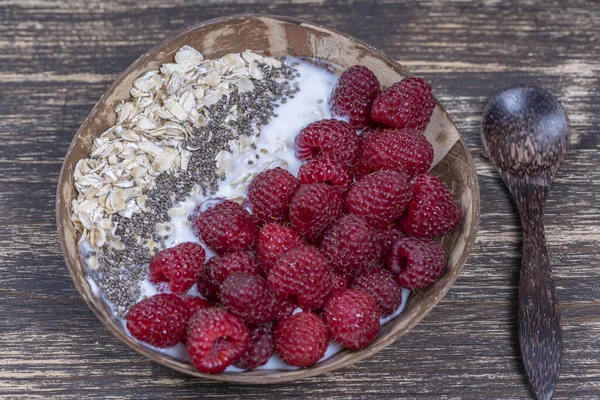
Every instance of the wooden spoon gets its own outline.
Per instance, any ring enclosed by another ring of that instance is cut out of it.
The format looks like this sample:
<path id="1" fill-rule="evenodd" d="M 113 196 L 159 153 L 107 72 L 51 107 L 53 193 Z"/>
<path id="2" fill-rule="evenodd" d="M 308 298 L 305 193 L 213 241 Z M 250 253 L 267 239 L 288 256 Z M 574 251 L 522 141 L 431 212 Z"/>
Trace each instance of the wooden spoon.
<path id="1" fill-rule="evenodd" d="M 545 201 L 554 177 L 565 158 L 568 142 L 568 120 L 560 103 L 552 94 L 540 88 L 519 86 L 505 90 L 490 100 L 484 110 L 482 122 L 482 137 L 484 146 L 500 176 L 508 187 L 517 205 L 523 227 L 523 242 L 518 305 L 519 323 L 519 339 L 522 358 L 533 393 L 537 399 L 550 399 L 554 391 L 560 368 L 562 345 L 562 337 L 557 294 L 553 281 L 544 234 L 543 215 Z"/>

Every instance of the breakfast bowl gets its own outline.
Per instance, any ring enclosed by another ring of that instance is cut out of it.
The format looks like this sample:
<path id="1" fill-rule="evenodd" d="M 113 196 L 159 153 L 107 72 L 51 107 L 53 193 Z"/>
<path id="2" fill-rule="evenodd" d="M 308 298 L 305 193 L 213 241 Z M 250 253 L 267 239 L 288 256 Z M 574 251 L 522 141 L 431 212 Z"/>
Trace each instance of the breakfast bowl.
<path id="1" fill-rule="evenodd" d="M 404 78 L 412 76 L 406 68 L 364 43 L 346 35 L 314 24 L 292 18 L 261 15 L 240 15 L 211 20 L 188 29 L 169 38 L 139 58 L 121 74 L 95 106 L 76 134 L 67 152 L 58 182 L 56 213 L 59 238 L 67 267 L 77 289 L 92 310 L 114 335 L 139 353 L 165 366 L 186 374 L 212 380 L 258 384 L 278 383 L 303 379 L 339 369 L 352 364 L 379 351 L 407 332 L 429 313 L 448 291 L 459 275 L 475 240 L 479 217 L 479 188 L 475 168 L 467 146 L 446 111 L 437 101 L 425 133 L 434 150 L 434 159 L 431 173 L 441 179 L 454 196 L 462 211 L 462 218 L 457 227 L 441 240 L 449 259 L 447 268 L 441 278 L 431 286 L 411 293 L 402 313 L 382 325 L 377 338 L 364 348 L 354 351 L 343 350 L 312 366 L 293 370 L 267 369 L 209 374 L 199 372 L 192 364 L 184 362 L 142 344 L 130 336 L 123 325 L 90 282 L 86 264 L 80 255 L 78 233 L 72 221 L 72 201 L 76 196 L 74 172 L 79 161 L 89 157 L 94 140 L 116 122 L 115 106 L 128 99 L 135 80 L 149 71 L 157 70 L 165 63 L 173 62 L 176 52 L 183 46 L 192 46 L 209 59 L 250 49 L 257 53 L 275 57 L 290 56 L 322 62 L 340 73 L 347 68 L 358 64 L 366 66 L 373 71 L 383 86 L 387 87 Z"/>

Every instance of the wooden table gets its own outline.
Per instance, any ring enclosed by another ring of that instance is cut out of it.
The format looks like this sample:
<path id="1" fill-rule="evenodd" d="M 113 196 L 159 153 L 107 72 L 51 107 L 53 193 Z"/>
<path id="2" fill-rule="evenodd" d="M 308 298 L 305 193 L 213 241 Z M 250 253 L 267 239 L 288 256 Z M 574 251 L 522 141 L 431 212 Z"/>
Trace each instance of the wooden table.
<path id="1" fill-rule="evenodd" d="M 193 3 L 184 1 L 8 1 L 0 2 L 0 399 L 64 398 L 77 399 L 224 398 L 358 398 L 522 399 L 529 396 L 517 348 L 516 302 L 521 244 L 519 218 L 506 190 L 484 154 L 479 133 L 480 117 L 487 99 L 502 88 L 519 83 L 536 84 L 552 91 L 563 103 L 571 122 L 571 149 L 553 187 L 546 211 L 547 239 L 560 300 L 564 333 L 564 352 L 561 376 L 555 398 L 600 398 L 600 109 L 600 8 L 594 1 L 524 1 L 510 5 L 503 1 L 388 1 L 384 4 L 338 1 L 209 1 Z M 175 31 L 206 19 L 242 12 L 282 14 L 303 18 L 344 31 L 375 46 L 430 81 L 468 143 L 475 159 L 481 186 L 481 223 L 478 238 L 464 271 L 444 300 L 414 330 L 374 357 L 340 371 L 300 382 L 268 387 L 227 385 L 188 378 L 144 359 L 114 338 L 90 311 L 72 285 L 59 250 L 54 219 L 54 198 L 61 161 L 74 134 L 106 87 L 139 55 Z"/>

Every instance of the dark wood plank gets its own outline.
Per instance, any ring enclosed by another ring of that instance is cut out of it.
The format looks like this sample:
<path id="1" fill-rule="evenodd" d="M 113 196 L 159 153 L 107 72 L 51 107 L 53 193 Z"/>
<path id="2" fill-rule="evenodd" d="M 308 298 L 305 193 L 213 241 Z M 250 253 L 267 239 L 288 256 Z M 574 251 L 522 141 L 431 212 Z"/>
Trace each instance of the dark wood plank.
<path id="1" fill-rule="evenodd" d="M 517 345 L 516 301 L 521 230 L 514 205 L 483 152 L 479 133 L 480 115 L 487 99 L 501 88 L 519 83 L 535 84 L 551 90 L 563 102 L 571 123 L 571 148 L 554 184 L 546 208 L 547 241 L 561 304 L 565 344 L 562 373 L 555 398 L 600 399 L 600 168 L 600 8 L 591 1 L 418 1 L 396 0 L 373 4 L 368 1 L 243 1 L 167 2 L 155 0 L 135 3 L 122 0 L 74 2 L 0 0 L 0 264 L 0 398 L 103 398 L 126 399 L 176 398 L 329 398 L 333 399 L 400 398 L 521 399 L 530 396 L 521 370 Z M 60 255 L 54 224 L 54 192 L 63 155 L 80 123 L 113 79 L 144 51 L 179 29 L 209 18 L 243 12 L 261 12 L 297 16 L 344 31 L 381 49 L 433 83 L 436 94 L 450 112 L 472 150 L 480 180 L 482 197 L 480 234 L 462 275 L 440 305 L 413 331 L 372 358 L 345 369 L 299 383 L 262 387 L 218 384 L 185 377 L 142 358 L 123 345 L 102 326 L 75 291 Z"/>

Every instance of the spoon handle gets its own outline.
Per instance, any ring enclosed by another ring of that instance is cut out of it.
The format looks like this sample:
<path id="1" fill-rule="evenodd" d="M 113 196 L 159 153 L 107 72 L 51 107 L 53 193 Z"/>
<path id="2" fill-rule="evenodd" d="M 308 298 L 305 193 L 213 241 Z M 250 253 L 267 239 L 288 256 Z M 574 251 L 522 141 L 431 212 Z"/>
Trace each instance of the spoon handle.
<path id="1" fill-rule="evenodd" d="M 544 232 L 543 217 L 543 207 L 549 186 L 542 186 L 521 182 L 517 190 L 513 190 L 523 226 L 523 243 L 518 306 L 520 349 L 531 387 L 537 399 L 551 399 L 557 382 L 561 363 L 562 341 L 561 324 L 558 305 L 558 298 L 550 267 Z"/>

